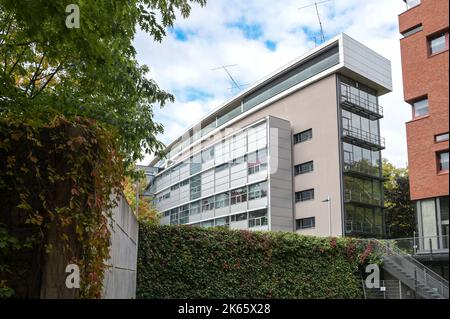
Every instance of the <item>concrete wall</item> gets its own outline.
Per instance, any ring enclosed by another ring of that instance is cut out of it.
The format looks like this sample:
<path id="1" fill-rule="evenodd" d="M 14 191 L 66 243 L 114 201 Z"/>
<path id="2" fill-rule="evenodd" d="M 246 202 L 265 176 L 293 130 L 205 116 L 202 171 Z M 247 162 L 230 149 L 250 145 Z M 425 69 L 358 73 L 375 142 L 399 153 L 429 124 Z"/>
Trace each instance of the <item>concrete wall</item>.
<path id="1" fill-rule="evenodd" d="M 111 238 L 111 244 L 110 259 L 108 263 L 111 267 L 105 273 L 103 298 L 108 299 L 128 299 L 135 298 L 136 288 L 137 252 L 138 228 L 138 223 L 136 217 L 130 208 L 126 200 L 122 197 L 119 202 L 117 207 L 113 211 L 112 219 L 110 224 Z"/>

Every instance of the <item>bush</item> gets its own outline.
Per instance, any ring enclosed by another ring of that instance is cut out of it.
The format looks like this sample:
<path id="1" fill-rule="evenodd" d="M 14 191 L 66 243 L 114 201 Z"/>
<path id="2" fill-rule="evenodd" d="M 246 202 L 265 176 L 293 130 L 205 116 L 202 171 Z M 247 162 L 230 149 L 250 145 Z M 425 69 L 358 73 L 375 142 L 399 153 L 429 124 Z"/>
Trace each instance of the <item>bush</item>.
<path id="1" fill-rule="evenodd" d="M 366 241 L 359 241 L 349 238 L 322 238 L 310 236 L 303 236 L 293 233 L 240 231 L 217 228 L 208 229 L 186 226 L 157 226 L 140 223 L 137 280 L 137 298 L 362 298 L 362 292 L 360 270 L 363 265 L 374 260 L 370 243 Z"/>

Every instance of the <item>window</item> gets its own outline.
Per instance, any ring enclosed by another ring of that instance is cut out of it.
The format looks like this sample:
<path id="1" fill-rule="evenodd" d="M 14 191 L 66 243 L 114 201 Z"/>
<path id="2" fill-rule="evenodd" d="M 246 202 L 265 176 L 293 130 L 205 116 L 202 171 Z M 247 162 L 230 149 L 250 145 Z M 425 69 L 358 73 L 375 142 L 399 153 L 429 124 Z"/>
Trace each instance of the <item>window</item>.
<path id="1" fill-rule="evenodd" d="M 202 163 L 206 163 L 212 161 L 214 158 L 214 147 L 212 147 L 206 150 L 202 151 Z"/>
<path id="2" fill-rule="evenodd" d="M 229 166 L 228 163 L 227 163 L 216 167 L 215 170 L 216 173 L 223 171 L 227 169 L 228 169 Z"/>
<path id="3" fill-rule="evenodd" d="M 198 202 L 194 202 L 190 204 L 190 215 L 195 215 L 200 213 L 201 212 L 200 201 L 196 201 Z"/>
<path id="4" fill-rule="evenodd" d="M 192 177 L 190 181 L 190 198 L 191 200 L 199 198 L 201 195 L 201 176 L 199 175 Z"/>
<path id="5" fill-rule="evenodd" d="M 296 222 L 296 228 L 297 230 L 302 229 L 314 228 L 315 226 L 315 217 L 310 217 L 308 218 L 297 219 Z"/>
<path id="6" fill-rule="evenodd" d="M 295 166 L 295 175 L 304 174 L 313 171 L 313 161 L 308 161 L 310 162 L 303 163 Z"/>
<path id="7" fill-rule="evenodd" d="M 248 227 L 251 228 L 255 227 L 264 226 L 268 224 L 267 215 L 267 210 L 257 210 L 259 211 L 255 211 L 249 212 L 249 214 Z"/>
<path id="8" fill-rule="evenodd" d="M 309 190 L 299 191 L 301 192 L 296 192 L 295 195 L 296 202 L 311 200 L 315 199 L 314 198 L 314 189 L 307 189 Z"/>
<path id="9" fill-rule="evenodd" d="M 438 153 L 439 169 L 439 171 L 448 171 L 449 169 L 449 151 L 445 151 L 445 152 Z"/>
<path id="10" fill-rule="evenodd" d="M 171 191 L 177 190 L 179 188 L 179 184 L 174 184 L 176 185 L 171 186 Z"/>
<path id="11" fill-rule="evenodd" d="M 405 1 L 406 3 L 407 9 L 410 9 L 420 4 L 421 2 L 421 0 L 407 0 Z"/>
<path id="12" fill-rule="evenodd" d="M 440 134 L 435 136 L 435 142 L 439 142 L 448 141 L 449 139 L 449 133 L 443 133 L 445 134 Z"/>
<path id="13" fill-rule="evenodd" d="M 184 205 L 180 207 L 179 218 L 179 224 L 187 224 L 189 221 L 189 205 Z"/>
<path id="14" fill-rule="evenodd" d="M 300 143 L 312 139 L 312 129 L 308 129 L 308 130 L 298 133 L 294 135 L 294 144 Z"/>
<path id="15" fill-rule="evenodd" d="M 402 33 L 403 37 L 407 37 L 412 35 L 423 30 L 423 28 L 422 24 L 419 24 L 407 30 Z"/>
<path id="16" fill-rule="evenodd" d="M 267 196 L 267 182 L 264 182 L 255 184 L 249 186 L 249 197 L 248 195 L 249 200 L 252 200 L 262 198 Z"/>
<path id="17" fill-rule="evenodd" d="M 215 205 L 216 209 L 219 208 L 221 208 L 228 207 L 230 202 L 229 197 L 230 199 L 229 193 L 227 192 L 215 196 Z"/>
<path id="18" fill-rule="evenodd" d="M 246 187 L 244 187 L 242 188 L 236 189 L 231 191 L 231 205 L 233 205 L 245 202 L 247 201 L 247 191 Z"/>
<path id="19" fill-rule="evenodd" d="M 178 214 L 178 208 L 175 208 L 170 210 L 170 224 L 172 225 L 177 224 L 179 223 L 178 218 L 179 217 Z"/>
<path id="20" fill-rule="evenodd" d="M 187 179 L 185 180 L 180 183 L 180 187 L 182 187 L 188 185 L 189 185 L 189 179 Z"/>
<path id="21" fill-rule="evenodd" d="M 231 222 L 235 222 L 242 221 L 247 219 L 247 213 L 240 213 L 242 214 L 232 215 L 231 218 Z"/>
<path id="22" fill-rule="evenodd" d="M 231 164 L 232 167 L 235 166 L 242 164 L 246 162 L 246 155 L 240 157 L 233 159 L 233 160 Z"/>
<path id="23" fill-rule="evenodd" d="M 419 100 L 413 103 L 414 117 L 418 117 L 426 115 L 429 113 L 428 103 L 428 99 L 426 97 L 425 99 Z"/>
<path id="24" fill-rule="evenodd" d="M 267 166 L 267 153 L 266 149 L 262 149 L 252 153 L 248 155 L 248 160 L 247 158 L 248 165 L 248 175 L 254 174 L 259 172 L 262 171 L 266 170 Z"/>
<path id="25" fill-rule="evenodd" d="M 431 55 L 436 54 L 445 50 L 448 49 L 448 32 L 444 33 L 441 33 L 436 36 L 429 38 L 429 51 Z"/>
<path id="26" fill-rule="evenodd" d="M 213 210 L 214 208 L 214 196 L 207 198 L 202 200 L 202 212 L 209 211 Z"/>

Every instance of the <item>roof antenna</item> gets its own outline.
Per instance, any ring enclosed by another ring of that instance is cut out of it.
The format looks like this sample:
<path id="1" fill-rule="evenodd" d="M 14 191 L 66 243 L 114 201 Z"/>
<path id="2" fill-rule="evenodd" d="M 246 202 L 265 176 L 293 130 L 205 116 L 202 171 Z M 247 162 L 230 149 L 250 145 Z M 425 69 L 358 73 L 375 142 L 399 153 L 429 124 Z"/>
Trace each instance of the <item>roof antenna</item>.
<path id="1" fill-rule="evenodd" d="M 326 2 L 335 1 L 333 0 L 324 0 L 326 1 L 317 2 L 298 8 L 298 10 L 301 10 L 310 7 L 314 6 L 316 11 L 317 16 L 320 28 L 321 38 L 321 43 L 325 42 L 325 38 L 323 28 L 322 23 L 319 12 L 318 7 L 319 4 L 328 3 Z M 317 46 L 317 41 L 316 44 Z"/>
<path id="2" fill-rule="evenodd" d="M 228 68 L 235 67 L 238 65 L 236 64 L 232 64 L 234 65 L 224 65 L 213 69 L 210 71 L 214 71 L 223 69 L 226 73 L 230 79 L 232 83 L 232 85 L 231 89 L 236 88 L 239 90 L 241 89 L 243 85 L 238 84 L 238 83 L 233 77 L 229 71 Z"/>

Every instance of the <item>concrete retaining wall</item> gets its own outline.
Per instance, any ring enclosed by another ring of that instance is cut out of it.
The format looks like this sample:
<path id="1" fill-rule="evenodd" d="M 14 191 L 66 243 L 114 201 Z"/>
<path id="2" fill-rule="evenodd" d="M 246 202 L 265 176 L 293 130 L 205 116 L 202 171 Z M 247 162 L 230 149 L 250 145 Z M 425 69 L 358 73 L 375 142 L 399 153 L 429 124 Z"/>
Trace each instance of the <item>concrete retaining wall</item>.
<path id="1" fill-rule="evenodd" d="M 137 252 L 138 228 L 138 224 L 137 219 L 124 198 L 121 198 L 119 204 L 113 211 L 112 222 L 110 226 L 111 234 L 111 246 L 110 259 L 108 263 L 111 267 L 105 273 L 103 298 L 108 299 L 128 299 L 135 298 L 136 288 Z"/>

